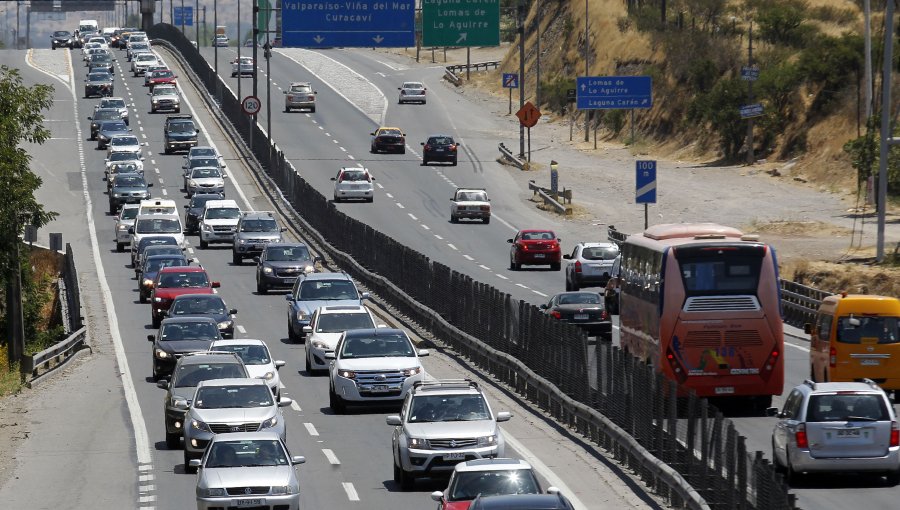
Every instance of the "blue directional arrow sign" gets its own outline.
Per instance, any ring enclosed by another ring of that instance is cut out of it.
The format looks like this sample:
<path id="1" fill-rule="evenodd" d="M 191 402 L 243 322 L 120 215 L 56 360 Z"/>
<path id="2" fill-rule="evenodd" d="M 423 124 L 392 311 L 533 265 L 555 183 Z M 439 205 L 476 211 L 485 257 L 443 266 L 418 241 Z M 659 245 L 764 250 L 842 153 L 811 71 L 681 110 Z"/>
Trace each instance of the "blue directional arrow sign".
<path id="1" fill-rule="evenodd" d="M 579 110 L 652 108 L 652 81 L 650 76 L 599 76 L 597 77 L 577 77 L 576 90 L 576 105 Z"/>
<path id="2" fill-rule="evenodd" d="M 504 88 L 518 88 L 518 73 L 503 73 L 503 78 L 502 80 Z"/>
<path id="3" fill-rule="evenodd" d="M 642 204 L 656 203 L 657 180 L 656 179 L 657 162 L 652 160 L 636 161 L 636 203 Z"/>
<path id="4" fill-rule="evenodd" d="M 322 48 L 331 47 L 415 47 L 415 0 L 352 0 L 348 1 L 322 0 L 282 0 L 282 47 Z"/>
<path id="5" fill-rule="evenodd" d="M 191 6 L 179 7 L 181 6 L 175 6 L 173 9 L 173 24 L 176 26 L 193 26 L 193 7 Z"/>

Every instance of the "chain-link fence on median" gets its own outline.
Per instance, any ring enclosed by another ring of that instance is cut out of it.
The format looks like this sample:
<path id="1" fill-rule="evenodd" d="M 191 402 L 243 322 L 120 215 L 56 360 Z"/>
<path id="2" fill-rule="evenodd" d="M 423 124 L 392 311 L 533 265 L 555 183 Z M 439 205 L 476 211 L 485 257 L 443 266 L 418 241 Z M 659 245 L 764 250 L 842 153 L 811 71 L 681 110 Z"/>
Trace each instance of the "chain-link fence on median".
<path id="1" fill-rule="evenodd" d="M 510 385 L 531 402 L 611 452 L 617 460 L 640 475 L 647 485 L 677 506 L 705 507 L 700 499 L 692 499 L 683 486 L 685 479 L 713 509 L 795 509 L 785 484 L 759 452 L 751 454 L 733 425 L 703 399 L 676 396 L 675 386 L 652 369 L 608 343 L 591 343 L 582 330 L 552 319 L 536 307 L 433 260 L 343 213 L 304 179 L 301 174 L 244 114 L 238 102 L 191 43 L 172 26 L 156 25 L 150 32 L 152 37 L 169 41 L 180 53 L 221 107 L 222 113 L 250 147 L 261 167 L 300 217 L 332 247 L 350 257 L 360 268 L 345 268 L 394 309 L 469 360 L 472 365 Z"/>

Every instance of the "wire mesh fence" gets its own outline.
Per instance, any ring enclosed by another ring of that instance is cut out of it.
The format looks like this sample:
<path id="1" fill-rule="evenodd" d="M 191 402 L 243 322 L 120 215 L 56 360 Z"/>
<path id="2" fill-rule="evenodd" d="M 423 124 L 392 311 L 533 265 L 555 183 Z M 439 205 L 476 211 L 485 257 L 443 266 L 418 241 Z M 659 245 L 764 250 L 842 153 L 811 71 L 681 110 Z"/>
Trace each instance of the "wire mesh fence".
<path id="1" fill-rule="evenodd" d="M 640 475 L 648 486 L 677 506 L 688 505 L 684 491 L 660 465 L 668 465 L 701 494 L 712 509 L 789 509 L 797 507 L 781 478 L 759 453 L 747 453 L 744 438 L 737 433 L 735 426 L 704 399 L 677 396 L 676 384 L 611 344 L 590 341 L 580 328 L 552 319 L 536 307 L 433 260 L 338 210 L 327 198 L 309 184 L 283 154 L 243 112 L 237 98 L 230 94 L 194 46 L 172 26 L 156 25 L 150 35 L 170 42 L 181 54 L 213 97 L 217 96 L 222 112 L 249 146 L 262 167 L 299 215 L 335 249 L 351 256 L 365 271 L 377 274 L 379 279 L 348 267 L 352 276 L 361 280 L 384 301 L 470 361 L 474 365 L 512 387 L 531 402 L 609 451 L 614 458 Z M 649 451 L 658 463 L 648 462 L 642 451 Z M 591 411 L 599 412 L 609 421 L 598 420 Z M 620 429 L 634 440 L 624 440 Z"/>

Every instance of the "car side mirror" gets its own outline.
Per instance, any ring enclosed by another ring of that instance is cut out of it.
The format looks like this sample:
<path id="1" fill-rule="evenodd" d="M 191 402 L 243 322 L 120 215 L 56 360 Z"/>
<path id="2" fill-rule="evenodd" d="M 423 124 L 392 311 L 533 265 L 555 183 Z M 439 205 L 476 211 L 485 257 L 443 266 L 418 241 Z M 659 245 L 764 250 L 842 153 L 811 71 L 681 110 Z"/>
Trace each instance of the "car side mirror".
<path id="1" fill-rule="evenodd" d="M 155 336 L 153 335 L 147 335 L 147 340 L 153 342 L 155 340 Z"/>
<path id="2" fill-rule="evenodd" d="M 804 332 L 807 334 L 812 334 L 813 329 L 811 323 L 805 323 L 804 326 Z"/>
<path id="3" fill-rule="evenodd" d="M 280 230 L 280 232 L 286 232 L 287 230 L 287 228 L 285 227 L 281 227 Z"/>
<path id="4" fill-rule="evenodd" d="M 190 205 L 188 204 L 184 204 L 183 207 L 185 209 L 189 209 L 190 207 Z"/>
<path id="5" fill-rule="evenodd" d="M 283 94 L 287 95 L 289 91 L 285 90 L 284 92 L 283 90 Z"/>
<path id="6" fill-rule="evenodd" d="M 369 134 L 372 136 L 375 136 L 375 133 L 373 132 Z"/>
<path id="7" fill-rule="evenodd" d="M 766 416 L 773 417 L 778 417 L 780 413 L 779 412 L 777 407 L 768 407 L 765 412 Z"/>
<path id="8" fill-rule="evenodd" d="M 154 183 L 152 182 L 148 182 L 147 185 L 149 187 L 153 187 L 154 185 Z"/>
<path id="9" fill-rule="evenodd" d="M 362 300 L 369 299 L 370 295 L 368 292 L 362 292 L 361 295 L 360 299 Z"/>
<path id="10" fill-rule="evenodd" d="M 419 357 L 423 357 L 430 356 L 430 351 L 427 349 L 419 349 L 417 352 L 417 353 Z"/>
<path id="11" fill-rule="evenodd" d="M 203 467 L 201 465 L 202 459 L 190 459 L 188 465 L 193 468 L 199 468 Z"/>
<path id="12" fill-rule="evenodd" d="M 156 384 L 158 388 L 163 389 L 168 389 L 169 383 L 168 379 L 164 379 L 157 381 L 157 383 Z"/>
<path id="13" fill-rule="evenodd" d="M 89 116 L 88 115 L 87 120 L 92 120 L 92 118 L 93 117 Z"/>
<path id="14" fill-rule="evenodd" d="M 303 464 L 307 461 L 306 460 L 304 456 L 292 456 L 291 461 L 292 465 L 296 465 Z"/>
<path id="15" fill-rule="evenodd" d="M 432 500 L 438 502 L 442 502 L 444 494 L 440 491 L 434 491 L 436 492 L 432 492 L 430 496 Z"/>
<path id="16" fill-rule="evenodd" d="M 229 314 L 233 315 L 238 313 L 238 310 L 235 308 L 233 308 L 229 310 Z"/>
<path id="17" fill-rule="evenodd" d="M 135 228 L 131 227 L 128 229 L 128 233 L 130 234 L 134 234 L 135 232 L 134 233 L 134 229 Z"/>
<path id="18" fill-rule="evenodd" d="M 336 359 L 334 352 L 326 352 L 324 355 L 325 359 L 333 360 Z"/>
<path id="19" fill-rule="evenodd" d="M 259 256 L 254 256 L 253 259 L 254 262 L 258 264 L 260 261 L 260 260 Z"/>
<path id="20" fill-rule="evenodd" d="M 546 491 L 547 494 L 558 494 L 562 491 L 560 489 L 554 486 L 550 486 L 552 487 L 548 487 Z"/>
<path id="21" fill-rule="evenodd" d="M 332 181 L 336 181 L 336 177 L 331 177 L 330 180 Z"/>
<path id="22" fill-rule="evenodd" d="M 392 426 L 400 426 L 401 424 L 401 420 L 399 416 L 400 415 L 390 415 L 386 417 L 386 424 Z"/>
<path id="23" fill-rule="evenodd" d="M 221 284 L 221 283 L 217 281 L 213 281 L 211 284 L 211 288 L 220 288 Z"/>
<path id="24" fill-rule="evenodd" d="M 276 360 L 274 363 L 276 369 L 279 369 L 286 365 L 286 362 L 282 360 Z"/>
<path id="25" fill-rule="evenodd" d="M 570 260 L 572 259 L 572 256 L 570 254 L 567 254 L 563 255 L 564 260 L 565 259 Z"/>
<path id="26" fill-rule="evenodd" d="M 512 415 L 510 412 L 506 411 L 502 411 L 497 413 L 496 421 L 499 422 L 509 421 L 511 419 Z"/>
<path id="27" fill-rule="evenodd" d="M 507 243 L 513 244 L 512 243 L 514 242 L 513 239 L 507 239 Z"/>
<path id="28" fill-rule="evenodd" d="M 303 327 L 302 330 L 305 333 L 312 333 L 312 327 L 308 325 L 307 325 Z"/>
<path id="29" fill-rule="evenodd" d="M 285 407 L 290 406 L 293 402 L 293 400 L 287 397 L 281 397 L 278 401 L 277 405 L 279 406 L 277 407 Z"/>
<path id="30" fill-rule="evenodd" d="M 288 301 L 293 301 L 292 295 L 290 293 L 286 295 L 285 296 L 285 300 Z"/>
<path id="31" fill-rule="evenodd" d="M 424 146 L 426 144 L 424 142 L 420 142 L 420 145 Z"/>
<path id="32" fill-rule="evenodd" d="M 548 308 L 548 305 L 546 304 L 540 304 L 539 307 L 540 309 L 544 310 Z"/>

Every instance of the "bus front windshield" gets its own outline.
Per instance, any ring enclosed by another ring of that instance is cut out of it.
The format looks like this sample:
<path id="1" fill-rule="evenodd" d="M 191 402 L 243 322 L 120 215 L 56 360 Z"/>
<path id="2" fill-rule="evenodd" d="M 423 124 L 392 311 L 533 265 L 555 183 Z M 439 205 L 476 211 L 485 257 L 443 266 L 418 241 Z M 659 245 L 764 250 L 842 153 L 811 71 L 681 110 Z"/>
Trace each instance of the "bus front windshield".
<path id="1" fill-rule="evenodd" d="M 762 247 L 756 250 L 709 246 L 700 248 L 677 249 L 676 254 L 680 268 L 685 290 L 688 297 L 702 295 L 756 295 L 758 287 L 764 251 Z"/>

